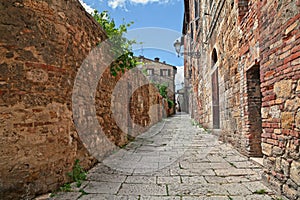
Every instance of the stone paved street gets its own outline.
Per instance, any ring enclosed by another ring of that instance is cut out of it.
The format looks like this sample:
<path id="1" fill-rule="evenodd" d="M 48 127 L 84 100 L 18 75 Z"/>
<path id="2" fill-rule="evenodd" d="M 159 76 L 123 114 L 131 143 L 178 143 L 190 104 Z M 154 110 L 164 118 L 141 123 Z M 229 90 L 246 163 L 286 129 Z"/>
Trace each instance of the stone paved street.
<path id="1" fill-rule="evenodd" d="M 51 199 L 79 199 L 84 200 L 93 199 L 97 200 L 106 199 L 137 199 L 144 200 L 149 199 L 158 200 L 162 199 L 187 200 L 197 199 L 228 200 L 260 199 L 264 200 L 273 199 L 282 199 L 275 196 L 273 191 L 264 185 L 261 181 L 260 174 L 262 170 L 259 165 L 255 164 L 246 157 L 240 154 L 229 145 L 219 142 L 217 136 L 209 133 L 197 126 L 193 126 L 190 117 L 185 114 L 166 119 L 152 127 L 150 130 L 136 138 L 136 140 L 109 157 L 88 172 L 88 180 L 79 188 L 74 187 L 74 192 L 69 192 L 59 193 Z M 88 194 L 83 195 L 83 191 Z"/>

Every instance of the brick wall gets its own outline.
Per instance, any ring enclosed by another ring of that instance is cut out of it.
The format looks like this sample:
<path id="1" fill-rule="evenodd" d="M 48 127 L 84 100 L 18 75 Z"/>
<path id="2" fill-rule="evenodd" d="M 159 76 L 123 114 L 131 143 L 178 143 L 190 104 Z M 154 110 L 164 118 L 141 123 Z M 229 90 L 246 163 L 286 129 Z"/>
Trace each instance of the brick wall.
<path id="1" fill-rule="evenodd" d="M 105 146 L 105 140 L 101 141 L 97 140 L 97 133 L 89 133 L 89 129 L 85 130 L 88 135 L 87 139 L 96 139 L 86 142 L 80 137 L 75 126 L 72 109 L 72 95 L 75 78 L 83 61 L 91 50 L 102 41 L 106 39 L 106 35 L 101 28 L 84 9 L 77 0 L 64 1 L 56 0 L 47 1 L 35 0 L 7 0 L 0 3 L 0 103 L 0 197 L 7 199 L 29 199 L 38 194 L 53 190 L 69 180 L 66 173 L 71 171 L 75 159 L 80 159 L 80 164 L 87 169 L 96 164 L 95 153 L 98 159 L 105 155 L 111 150 L 111 146 Z M 94 94 L 83 94 L 83 96 L 94 95 L 95 107 L 98 122 L 102 127 L 104 133 L 111 142 L 120 145 L 126 144 L 128 137 L 125 131 L 121 131 L 118 124 L 114 120 L 110 107 L 115 106 L 116 110 L 123 109 L 122 105 L 110 100 L 117 97 L 110 94 L 121 77 L 120 73 L 117 77 L 112 77 L 107 69 L 97 85 L 98 91 Z M 162 110 L 157 114 L 150 110 L 150 105 L 163 103 L 157 92 L 150 85 L 138 91 L 132 96 L 131 104 L 141 98 L 142 110 L 134 109 L 129 112 L 131 116 L 140 127 L 154 123 L 160 120 L 162 116 Z M 90 125 L 91 121 L 86 111 L 77 122 Z M 121 123 L 127 127 L 138 126 L 135 124 L 130 124 L 129 115 L 125 115 Z M 128 96 L 130 92 L 125 84 L 120 96 Z M 79 98 L 83 103 L 91 99 Z M 86 86 L 87 81 L 83 80 L 82 89 Z"/>
<path id="2" fill-rule="evenodd" d="M 187 65 L 191 65 L 192 72 L 191 81 L 193 86 L 191 90 L 191 112 L 193 117 L 206 128 L 213 129 L 213 125 L 214 115 L 212 97 L 213 93 L 212 82 L 212 74 L 218 71 L 218 75 L 219 107 L 220 130 L 222 130 L 221 139 L 231 143 L 240 149 L 242 124 L 240 81 L 239 58 L 239 28 L 234 25 L 238 23 L 238 13 L 237 4 L 231 4 L 229 1 L 214 1 L 213 10 L 208 9 L 208 5 L 204 3 L 200 5 L 200 12 L 199 29 L 195 31 L 194 42 L 194 51 L 199 50 L 201 56 L 198 58 L 194 58 L 190 61 L 190 57 L 186 57 Z M 217 56 L 217 62 L 213 63 L 213 52 L 215 48 Z M 191 16 L 193 16 L 194 9 L 191 7 Z M 212 15 L 204 15 L 200 13 L 207 13 Z"/>
<path id="3" fill-rule="evenodd" d="M 300 198 L 300 181 L 299 177 L 300 169 L 299 137 L 300 130 L 299 121 L 300 95 L 299 97 L 300 80 L 300 1 L 268 1 L 264 0 L 261 4 L 260 29 L 260 52 L 261 74 L 262 108 L 262 125 L 263 129 L 262 140 L 262 145 L 264 157 L 265 175 L 264 173 L 265 180 L 280 192 L 285 194 L 290 199 L 296 199 Z"/>
<path id="4" fill-rule="evenodd" d="M 242 131 L 241 144 L 241 148 L 246 155 L 253 156 L 262 156 L 261 147 L 261 134 L 262 130 L 261 123 L 261 99 L 260 84 L 259 47 L 259 17 L 260 13 L 259 6 L 259 2 L 255 1 L 249 1 L 248 4 L 249 12 L 246 12 L 243 18 L 240 19 L 239 25 L 241 29 L 241 33 L 239 41 L 239 64 L 241 79 L 240 86 L 241 84 L 242 119 L 243 119 L 242 124 L 243 128 Z"/>
<path id="5" fill-rule="evenodd" d="M 218 15 L 218 9 L 223 1 L 219 0 L 214 2 L 211 10 L 206 3 L 201 4 L 200 15 L 200 29 L 194 36 L 195 49 L 199 49 L 202 57 L 195 59 L 185 58 L 185 67 L 192 69 L 192 75 L 190 79 L 192 85 L 191 106 L 192 117 L 208 128 L 213 129 L 214 112 L 212 103 L 213 95 L 212 85 L 213 81 L 212 75 L 218 70 L 218 77 L 220 112 L 220 139 L 230 143 L 242 153 L 248 156 L 263 156 L 264 164 L 264 180 L 270 184 L 279 192 L 291 199 L 298 199 L 300 194 L 299 179 L 300 166 L 299 157 L 299 118 L 300 100 L 299 95 L 300 83 L 299 78 L 300 36 L 299 32 L 300 28 L 300 1 L 283 1 L 279 0 L 247 1 L 225 1 L 224 5 Z M 193 2 L 190 7 L 191 24 L 195 20 Z M 215 48 L 219 59 L 214 65 L 212 53 Z M 190 50 L 191 43 L 185 42 L 185 49 Z M 187 24 L 185 33 L 191 33 Z"/>

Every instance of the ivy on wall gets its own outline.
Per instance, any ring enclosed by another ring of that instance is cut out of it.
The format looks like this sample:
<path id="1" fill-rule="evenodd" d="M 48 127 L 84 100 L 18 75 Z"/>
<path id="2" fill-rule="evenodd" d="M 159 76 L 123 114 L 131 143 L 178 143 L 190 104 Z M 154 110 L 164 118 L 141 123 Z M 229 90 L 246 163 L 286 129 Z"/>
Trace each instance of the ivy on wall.
<path id="1" fill-rule="evenodd" d="M 168 107 L 171 108 L 174 106 L 174 102 L 168 97 L 167 87 L 168 88 L 166 84 L 162 84 L 156 83 L 158 84 L 155 84 L 158 89 L 159 92 L 162 97 L 166 99 L 168 103 Z"/>
<path id="2" fill-rule="evenodd" d="M 123 36 L 125 35 L 123 34 L 127 33 L 127 28 L 131 26 L 134 22 L 126 23 L 124 20 L 123 23 L 117 27 L 114 21 L 109 15 L 110 14 L 106 11 L 99 13 L 96 9 L 93 14 L 94 19 L 100 24 L 105 31 L 108 37 L 111 44 L 111 53 L 117 58 L 115 62 L 112 64 L 110 69 L 113 76 L 116 76 L 119 71 L 125 72 L 125 69 L 131 69 L 137 66 L 137 61 L 133 54 L 132 49 L 132 45 L 137 43 L 136 42 L 135 40 L 129 40 Z"/>

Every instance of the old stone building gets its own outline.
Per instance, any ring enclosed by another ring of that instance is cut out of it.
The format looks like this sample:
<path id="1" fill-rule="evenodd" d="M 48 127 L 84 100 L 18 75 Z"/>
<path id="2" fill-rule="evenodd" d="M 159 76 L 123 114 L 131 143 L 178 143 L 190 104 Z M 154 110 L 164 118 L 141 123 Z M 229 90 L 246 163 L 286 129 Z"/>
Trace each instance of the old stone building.
<path id="1" fill-rule="evenodd" d="M 166 85 L 168 89 L 167 90 L 169 99 L 175 102 L 175 76 L 177 72 L 177 68 L 174 66 L 168 64 L 164 61 L 162 62 L 161 63 L 159 58 L 157 57 L 153 60 L 140 56 L 138 61 L 142 63 L 142 69 L 145 73 L 149 81 L 155 84 L 162 84 Z M 175 112 L 175 103 L 169 113 L 170 114 L 174 114 Z"/>
<path id="2" fill-rule="evenodd" d="M 88 14 L 77 0 L 62 1 L 58 0 L 6 0 L 0 2 L 0 131 L 0 199 L 31 199 L 36 195 L 55 190 L 70 179 L 66 174 L 72 170 L 75 159 L 80 159 L 80 165 L 87 169 L 91 167 L 99 160 L 117 146 L 124 145 L 128 140 L 130 131 L 138 131 L 162 119 L 162 110 L 149 111 L 151 105 L 162 105 L 162 99 L 154 86 L 146 85 L 134 91 L 132 85 L 138 85 L 140 80 L 133 77 L 129 77 L 134 83 L 121 85 L 118 93 L 114 93 L 114 89 L 119 81 L 123 76 L 120 72 L 116 77 L 111 75 L 109 65 L 101 58 L 109 52 L 103 48 L 96 52 L 95 58 L 83 63 L 89 53 L 100 43 L 107 39 L 106 34 L 95 20 Z M 76 78 L 83 66 L 89 66 L 81 78 Z M 97 66 L 106 66 L 101 78 L 97 77 L 100 72 Z M 112 99 L 125 99 L 131 97 L 127 104 Z M 124 114 L 117 111 L 124 111 L 124 105 L 130 110 Z M 104 137 L 96 130 L 101 127 Z M 92 86 L 98 89 L 92 92 Z M 118 123 L 120 116 L 122 120 Z"/>
<path id="3" fill-rule="evenodd" d="M 264 0 L 260 1 L 248 0 L 185 0 L 185 12 L 183 25 L 185 60 L 185 82 L 186 88 L 190 87 L 190 110 L 192 117 L 204 126 L 213 130 L 216 134 L 220 134 L 220 139 L 230 143 L 245 155 L 255 157 L 263 157 L 264 174 L 263 178 L 279 192 L 284 194 L 290 199 L 300 199 L 300 159 L 299 147 L 300 117 L 300 1 L 296 0 Z"/>

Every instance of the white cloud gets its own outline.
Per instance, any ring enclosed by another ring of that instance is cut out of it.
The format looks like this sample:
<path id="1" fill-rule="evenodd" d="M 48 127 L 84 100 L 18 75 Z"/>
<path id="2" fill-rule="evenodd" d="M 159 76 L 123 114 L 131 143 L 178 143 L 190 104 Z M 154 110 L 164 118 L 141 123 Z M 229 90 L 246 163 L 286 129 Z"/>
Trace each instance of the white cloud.
<path id="1" fill-rule="evenodd" d="M 159 0 L 130 0 L 130 2 L 138 4 L 145 4 L 155 2 L 159 2 Z"/>
<path id="2" fill-rule="evenodd" d="M 157 3 L 161 4 L 168 3 L 172 0 L 109 0 L 108 3 L 108 5 L 114 9 L 118 7 L 122 8 L 126 8 L 126 4 L 128 3 L 135 4 L 142 4 L 144 5 L 150 3 Z"/>
<path id="3" fill-rule="evenodd" d="M 86 4 L 83 0 L 79 0 L 79 1 L 81 4 L 85 9 L 88 13 L 93 13 L 94 11 L 94 9 L 90 6 Z"/>
<path id="4" fill-rule="evenodd" d="M 114 9 L 118 7 L 125 8 L 126 0 L 109 0 L 108 3 L 108 5 Z"/>

